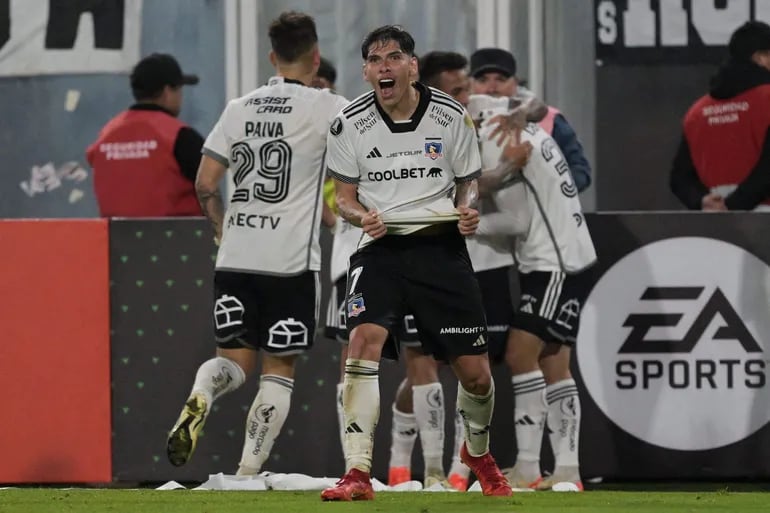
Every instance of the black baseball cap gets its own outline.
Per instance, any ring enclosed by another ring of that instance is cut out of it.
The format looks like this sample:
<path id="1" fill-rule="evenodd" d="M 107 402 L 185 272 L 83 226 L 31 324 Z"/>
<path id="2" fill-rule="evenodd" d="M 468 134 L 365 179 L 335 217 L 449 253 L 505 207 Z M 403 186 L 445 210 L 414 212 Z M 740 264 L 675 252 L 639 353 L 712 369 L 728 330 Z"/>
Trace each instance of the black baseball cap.
<path id="1" fill-rule="evenodd" d="M 760 21 L 749 21 L 744 24 L 733 33 L 730 39 L 728 47 L 730 56 L 736 59 L 750 59 L 753 54 L 757 51 L 770 50 L 770 25 Z"/>
<path id="2" fill-rule="evenodd" d="M 497 48 L 483 48 L 474 52 L 470 58 L 470 75 L 475 78 L 487 72 L 498 72 L 510 77 L 516 75 L 516 61 L 513 55 L 509 52 L 503 49 Z"/>
<path id="3" fill-rule="evenodd" d="M 167 85 L 177 87 L 183 85 L 195 85 L 200 81 L 197 75 L 184 74 L 176 59 L 171 55 L 159 53 L 154 53 L 139 61 L 134 68 L 130 77 L 131 87 L 134 95 L 149 97 L 159 92 Z"/>

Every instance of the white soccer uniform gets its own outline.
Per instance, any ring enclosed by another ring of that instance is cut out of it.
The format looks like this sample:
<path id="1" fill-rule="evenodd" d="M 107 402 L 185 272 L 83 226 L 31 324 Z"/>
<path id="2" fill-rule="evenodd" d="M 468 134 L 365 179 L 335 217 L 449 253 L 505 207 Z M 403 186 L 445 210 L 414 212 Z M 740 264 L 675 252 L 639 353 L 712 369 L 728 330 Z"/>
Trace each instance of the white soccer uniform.
<path id="1" fill-rule="evenodd" d="M 346 99 L 327 90 L 318 90 L 281 77 L 272 77 L 267 84 L 242 97 L 230 101 L 204 144 L 203 153 L 229 167 L 230 201 L 225 215 L 223 233 L 216 263 L 216 270 L 288 276 L 320 270 L 321 256 L 319 239 L 322 202 L 323 163 L 327 132 L 334 117 L 347 103 Z"/>
<path id="2" fill-rule="evenodd" d="M 523 183 L 507 187 L 495 194 L 495 201 L 501 212 L 529 218 L 529 228 L 526 234 L 516 238 L 515 252 L 520 272 L 527 273 L 533 271 L 558 271 L 573 274 L 585 269 L 596 261 L 596 253 L 583 216 L 577 189 L 572 179 L 567 162 L 552 137 L 535 124 L 531 123 L 521 132 L 521 142 L 530 142 L 534 148 L 529 161 L 522 171 L 521 176 Z M 509 100 L 505 98 L 477 97 L 473 95 L 469 109 L 474 118 L 483 120 L 480 136 L 485 167 L 496 165 L 503 150 L 487 137 L 490 130 L 488 120 L 494 115 L 508 112 Z"/>
<path id="3" fill-rule="evenodd" d="M 350 223 L 341 216 L 337 217 L 333 240 L 332 253 L 330 265 L 330 275 L 332 284 L 347 274 L 350 256 L 355 252 L 359 241 L 363 233 L 362 229 Z"/>
<path id="4" fill-rule="evenodd" d="M 471 120 L 461 105 L 443 92 L 416 83 L 421 94 L 418 106 L 411 120 L 404 122 L 395 122 L 383 115 L 372 91 L 362 95 L 342 110 L 332 124 L 327 142 L 328 149 L 327 164 L 330 174 L 337 180 L 358 185 L 359 202 L 367 208 L 381 212 L 390 234 L 408 234 L 438 222 L 458 219 L 453 199 L 455 181 L 472 180 L 478 176 L 481 166 L 476 134 Z M 364 234 L 359 245 L 364 246 L 373 240 Z M 451 146 L 446 146 L 444 141 L 451 141 Z M 378 126 L 385 123 L 387 127 Z"/>
<path id="5" fill-rule="evenodd" d="M 508 236 L 502 235 L 500 236 L 468 237 L 466 241 L 469 255 L 475 272 L 478 272 L 511 266 L 515 263 L 511 250 L 511 241 Z M 496 113 L 504 113 L 508 111 L 511 105 L 511 100 L 504 98 L 500 99 L 485 95 L 471 95 L 468 110 L 473 120 L 479 120 L 483 108 L 486 115 L 494 109 Z M 490 170 L 496 168 L 499 162 L 500 152 L 498 148 L 491 148 L 487 145 L 481 144 L 481 152 L 482 170 Z M 493 200 L 487 199 L 481 199 L 479 206 L 479 211 L 482 216 L 497 211 Z"/>

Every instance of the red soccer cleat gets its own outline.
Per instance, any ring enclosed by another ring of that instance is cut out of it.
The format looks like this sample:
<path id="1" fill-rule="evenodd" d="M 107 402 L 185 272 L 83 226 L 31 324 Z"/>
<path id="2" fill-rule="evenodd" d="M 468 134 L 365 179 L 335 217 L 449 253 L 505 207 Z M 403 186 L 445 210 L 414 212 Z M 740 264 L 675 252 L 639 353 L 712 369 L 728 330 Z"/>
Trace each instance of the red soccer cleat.
<path id="1" fill-rule="evenodd" d="M 481 456 L 475 457 L 470 455 L 464 442 L 460 454 L 462 462 L 466 464 L 476 476 L 481 485 L 483 495 L 490 496 L 511 496 L 512 492 L 511 487 L 497 465 L 494 459 L 489 452 Z"/>
<path id="2" fill-rule="evenodd" d="M 328 488 L 321 493 L 321 497 L 323 501 L 342 501 L 365 500 L 374 500 L 374 493 L 369 474 L 357 469 L 351 469 L 336 483 L 334 487 Z"/>

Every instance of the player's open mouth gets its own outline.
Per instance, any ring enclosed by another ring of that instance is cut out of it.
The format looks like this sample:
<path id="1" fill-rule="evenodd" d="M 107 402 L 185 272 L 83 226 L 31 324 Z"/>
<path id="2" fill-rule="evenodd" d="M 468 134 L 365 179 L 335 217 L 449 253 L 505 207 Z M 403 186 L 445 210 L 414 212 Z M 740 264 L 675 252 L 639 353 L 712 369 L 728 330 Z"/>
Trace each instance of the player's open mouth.
<path id="1" fill-rule="evenodd" d="M 395 84 L 395 79 L 381 79 L 378 83 L 381 93 L 382 97 L 387 99 L 392 97 Z"/>

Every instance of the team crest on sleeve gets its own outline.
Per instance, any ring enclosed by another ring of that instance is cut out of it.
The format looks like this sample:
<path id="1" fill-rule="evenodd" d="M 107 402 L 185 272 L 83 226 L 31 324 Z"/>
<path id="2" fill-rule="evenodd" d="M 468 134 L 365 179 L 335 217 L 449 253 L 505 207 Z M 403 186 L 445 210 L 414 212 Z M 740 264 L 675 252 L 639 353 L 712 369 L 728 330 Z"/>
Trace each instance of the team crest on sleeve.
<path id="1" fill-rule="evenodd" d="M 347 304 L 347 311 L 348 317 L 356 317 L 365 311 L 366 311 L 364 300 L 361 294 L 357 294 L 349 298 Z"/>
<path id="2" fill-rule="evenodd" d="M 439 158 L 443 156 L 443 145 L 440 139 L 433 139 L 427 138 L 425 144 L 425 156 L 433 160 L 437 160 Z"/>
<path id="3" fill-rule="evenodd" d="M 338 118 L 335 118 L 330 127 L 330 131 L 332 135 L 336 136 L 340 135 L 343 129 L 343 126 L 342 121 L 340 117 L 336 117 Z"/>

